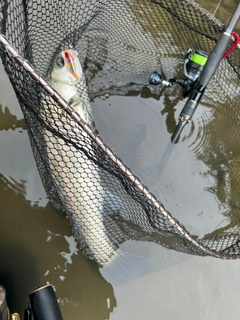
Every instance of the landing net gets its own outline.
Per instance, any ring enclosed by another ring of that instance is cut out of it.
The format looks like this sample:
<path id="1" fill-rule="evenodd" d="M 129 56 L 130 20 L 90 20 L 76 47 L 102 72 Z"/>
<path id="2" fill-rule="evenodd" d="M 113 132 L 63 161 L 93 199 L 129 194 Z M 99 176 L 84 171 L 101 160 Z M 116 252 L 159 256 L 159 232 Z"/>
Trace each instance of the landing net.
<path id="1" fill-rule="evenodd" d="M 223 25 L 192 0 L 143 1 L 139 0 L 61 1 L 12 1 L 2 0 L 0 4 L 0 54 L 2 61 L 19 101 L 26 123 L 33 152 L 42 181 L 50 201 L 54 208 L 68 217 L 78 244 L 87 256 L 102 265 L 114 257 L 120 244 L 127 240 L 138 240 L 154 242 L 171 249 L 195 255 L 234 259 L 240 256 L 239 243 L 239 208 L 240 198 L 237 191 L 239 184 L 239 75 L 239 52 L 236 48 L 221 64 L 217 74 L 206 93 L 206 100 L 209 106 L 217 102 L 221 109 L 221 114 L 224 128 L 231 126 L 232 130 L 227 133 L 233 149 L 224 151 L 228 156 L 225 172 L 231 185 L 231 215 L 228 227 L 218 229 L 202 238 L 190 234 L 180 222 L 174 218 L 174 212 L 169 213 L 162 202 L 153 195 L 132 172 L 134 168 L 127 168 L 119 158 L 107 147 L 99 136 L 92 120 L 90 99 L 107 93 L 122 95 L 147 88 L 154 94 L 161 95 L 163 86 L 154 87 L 149 85 L 149 76 L 155 70 L 165 78 L 182 77 L 182 60 L 186 48 L 199 49 L 210 52 L 224 29 Z M 90 122 L 86 124 L 49 84 L 49 68 L 56 54 L 63 49 L 73 49 L 78 52 L 85 75 L 77 86 L 84 109 L 88 111 Z M 224 140 L 224 129 L 217 143 L 221 144 Z M 166 93 L 171 99 L 172 91 L 171 87 Z"/>

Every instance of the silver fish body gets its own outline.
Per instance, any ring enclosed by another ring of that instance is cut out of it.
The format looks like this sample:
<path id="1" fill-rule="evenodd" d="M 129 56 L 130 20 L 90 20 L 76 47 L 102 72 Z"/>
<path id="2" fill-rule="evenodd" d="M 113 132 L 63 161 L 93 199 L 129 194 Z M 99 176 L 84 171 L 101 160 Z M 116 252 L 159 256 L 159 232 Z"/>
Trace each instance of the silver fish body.
<path id="1" fill-rule="evenodd" d="M 107 235 L 103 221 L 104 206 L 110 196 L 104 189 L 101 182 L 101 178 L 99 168 L 84 152 L 80 151 L 72 144 L 68 143 L 63 139 L 54 135 L 46 129 L 44 129 L 44 138 L 46 145 L 47 155 L 52 179 L 58 191 L 61 201 L 64 205 L 64 209 L 72 226 L 73 232 L 77 241 L 82 248 L 86 250 L 87 255 L 96 260 L 99 264 L 103 264 L 109 261 L 115 254 L 115 249 Z M 64 56 L 66 50 L 59 53 L 55 58 L 49 74 L 49 81 L 51 85 L 79 114 L 88 125 L 93 127 L 93 123 L 91 110 L 86 93 L 85 81 L 81 65 L 77 56 L 77 52 L 73 50 L 67 50 L 74 68 L 70 69 Z M 74 141 L 74 137 L 80 138 L 87 147 L 89 153 L 93 153 L 92 140 L 88 135 L 80 130 L 74 121 L 69 119 L 65 113 L 53 100 L 52 103 L 47 106 L 42 107 L 42 113 L 52 124 L 52 126 Z M 118 205 L 115 200 L 114 207 L 115 211 Z"/>

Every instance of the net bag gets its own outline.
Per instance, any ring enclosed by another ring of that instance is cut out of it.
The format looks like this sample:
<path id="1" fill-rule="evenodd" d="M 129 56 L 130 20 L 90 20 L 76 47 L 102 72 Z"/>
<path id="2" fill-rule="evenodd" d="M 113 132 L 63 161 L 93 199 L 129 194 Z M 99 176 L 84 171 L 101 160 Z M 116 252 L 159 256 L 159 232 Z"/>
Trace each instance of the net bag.
<path id="1" fill-rule="evenodd" d="M 233 211 L 230 225 L 202 238 L 190 234 L 178 220 L 165 209 L 161 199 L 157 199 L 105 144 L 99 136 L 92 117 L 90 99 L 105 93 L 124 95 L 129 92 L 148 88 L 153 94 L 160 95 L 163 89 L 161 86 L 155 87 L 149 85 L 149 76 L 154 69 L 166 78 L 181 77 L 182 71 L 182 58 L 186 49 L 190 47 L 196 50 L 200 47 L 207 52 L 211 51 L 224 28 L 222 24 L 192 0 L 171 0 L 153 1 L 129 0 L 87 1 L 83 0 L 59 1 L 50 1 L 24 0 L 14 1 L 2 0 L 0 4 L 0 54 L 5 69 L 15 91 L 25 119 L 33 152 L 42 181 L 50 201 L 54 208 L 67 216 L 71 224 L 77 242 L 87 256 L 102 265 L 113 259 L 120 244 L 127 240 L 136 240 L 151 241 L 171 249 L 195 255 L 233 259 L 239 257 L 239 197 L 236 192 L 231 198 Z M 233 128 L 237 128 L 239 120 L 239 52 L 236 48 L 221 64 L 217 74 L 206 92 L 206 104 L 212 104 L 216 101 L 225 106 L 221 110 L 223 119 L 236 124 Z M 83 114 L 77 113 L 61 91 L 57 89 L 51 78 L 51 68 L 58 54 L 64 50 L 72 50 L 77 51 L 83 74 L 74 89 L 80 102 Z M 234 152 L 228 150 L 231 163 L 229 174 L 236 189 L 239 182 L 238 175 L 230 174 L 238 168 L 238 143 L 236 137 L 239 133 L 234 131 L 228 138 L 234 146 Z M 165 93 L 171 97 L 172 88 Z M 223 134 L 218 142 L 225 139 Z"/>

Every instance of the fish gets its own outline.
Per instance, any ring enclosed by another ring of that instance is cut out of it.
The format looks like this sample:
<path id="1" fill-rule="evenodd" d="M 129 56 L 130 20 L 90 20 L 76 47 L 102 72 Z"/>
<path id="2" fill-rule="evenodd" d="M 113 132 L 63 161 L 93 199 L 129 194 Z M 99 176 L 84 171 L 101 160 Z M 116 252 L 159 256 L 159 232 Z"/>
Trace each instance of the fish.
<path id="1" fill-rule="evenodd" d="M 116 255 L 116 245 L 113 244 L 107 235 L 103 219 L 105 207 L 112 203 L 113 210 L 118 210 L 121 205 L 121 201 L 115 198 L 111 201 L 108 199 L 113 199 L 110 191 L 107 191 L 103 185 L 99 166 L 84 153 L 72 145 L 45 128 L 43 134 L 46 146 L 47 159 L 52 182 L 57 190 L 60 200 L 64 207 L 64 211 L 69 219 L 76 241 L 86 255 L 101 265 L 110 261 Z M 77 51 L 71 49 L 67 49 L 57 53 L 52 62 L 48 75 L 48 80 L 50 84 L 80 116 L 91 128 L 95 128 L 92 116 L 91 108 L 86 91 L 85 79 Z M 42 102 L 41 114 L 53 127 L 74 141 L 74 137 L 79 140 L 84 141 L 84 146 L 88 153 L 94 154 L 93 142 L 91 138 L 76 125 L 64 112 L 52 98 L 51 103 Z M 49 184 L 45 188 L 48 194 Z"/>
<path id="2" fill-rule="evenodd" d="M 65 114 L 52 98 L 52 103 L 45 104 L 43 100 L 41 111 L 43 116 L 51 127 L 65 136 L 67 140 L 53 134 L 51 130 L 44 129 L 44 138 L 46 146 L 50 177 L 54 186 L 49 192 L 56 190 L 61 203 L 59 207 L 63 206 L 66 215 L 70 222 L 76 241 L 87 257 L 96 261 L 99 266 L 104 266 L 114 261 L 122 252 L 118 248 L 118 244 L 131 237 L 131 228 L 143 229 L 149 234 L 154 231 L 144 210 L 138 202 L 132 199 L 118 179 L 110 172 L 99 166 L 99 159 L 95 156 L 96 148 L 95 143 L 85 131 L 80 130 L 79 126 Z M 68 49 L 60 52 L 55 56 L 49 70 L 49 83 L 59 93 L 93 130 L 95 130 L 91 107 L 89 102 L 84 74 L 76 50 Z M 75 147 L 74 142 L 80 144 L 81 150 Z M 45 188 L 48 194 L 49 185 L 48 181 Z M 52 202 L 53 206 L 57 208 L 56 203 Z M 127 231 L 122 230 L 127 225 Z M 91 157 L 95 157 L 96 163 Z M 73 142 L 69 144 L 68 140 Z"/>

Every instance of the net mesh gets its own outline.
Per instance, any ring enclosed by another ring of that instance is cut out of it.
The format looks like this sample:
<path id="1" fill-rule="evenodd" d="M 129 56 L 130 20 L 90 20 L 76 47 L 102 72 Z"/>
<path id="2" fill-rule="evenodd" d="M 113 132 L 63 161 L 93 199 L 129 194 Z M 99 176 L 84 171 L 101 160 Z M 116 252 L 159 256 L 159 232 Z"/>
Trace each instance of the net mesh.
<path id="1" fill-rule="evenodd" d="M 239 206 L 240 200 L 236 190 L 231 197 L 232 215 L 229 227 L 217 230 L 201 239 L 191 235 L 164 207 L 162 203 L 152 194 L 112 152 L 99 137 L 93 121 L 89 99 L 107 93 L 124 95 L 132 91 L 137 91 L 147 87 L 154 94 L 159 95 L 164 90 L 168 90 L 166 94 L 171 98 L 173 88 L 164 89 L 160 86 L 154 87 L 149 85 L 149 76 L 153 71 L 157 71 L 166 78 L 182 77 L 182 61 L 186 48 L 200 49 L 210 52 L 224 28 L 222 24 L 192 0 L 178 0 L 144 1 L 139 0 L 61 1 L 21 0 L 15 1 L 1 0 L 0 7 L 1 45 L 0 54 L 3 64 L 15 91 L 24 115 L 33 152 L 42 181 L 51 203 L 59 211 L 66 215 L 70 221 L 76 240 L 87 256 L 101 264 L 111 261 L 121 243 L 128 239 L 150 241 L 160 244 L 170 249 L 202 256 L 208 255 L 231 259 L 239 257 Z M 221 64 L 216 76 L 207 90 L 204 98 L 206 104 L 213 105 L 217 100 L 221 110 L 222 123 L 227 119 L 235 124 L 226 132 L 232 149 L 226 151 L 231 154 L 228 172 L 237 189 L 239 181 L 238 138 L 239 110 L 239 53 L 236 48 Z M 85 121 L 77 116 L 73 109 L 40 79 L 44 78 L 52 85 L 49 75 L 50 67 L 56 54 L 65 49 L 75 49 L 78 53 L 85 74 L 76 86 L 85 117 Z M 221 131 L 215 144 L 223 143 L 227 137 Z M 212 151 L 208 158 L 214 157 Z"/>

